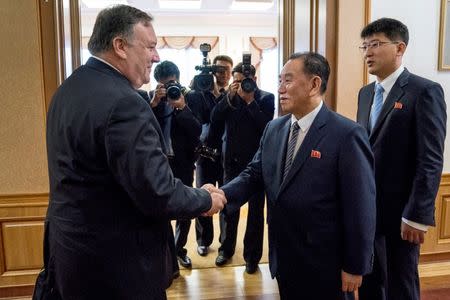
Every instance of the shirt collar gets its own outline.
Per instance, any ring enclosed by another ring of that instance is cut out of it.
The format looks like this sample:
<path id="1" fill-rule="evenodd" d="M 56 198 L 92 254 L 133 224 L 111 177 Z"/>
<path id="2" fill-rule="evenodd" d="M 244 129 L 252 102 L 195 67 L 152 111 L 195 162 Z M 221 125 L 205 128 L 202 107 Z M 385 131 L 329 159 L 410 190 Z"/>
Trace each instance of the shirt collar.
<path id="1" fill-rule="evenodd" d="M 111 64 L 103 59 L 98 57 L 94 55 L 90 56 L 106 64 L 117 71 L 118 72 L 123 75 L 123 73 L 121 71 Z"/>
<path id="2" fill-rule="evenodd" d="M 375 82 L 382 86 L 386 95 L 389 94 L 390 91 L 400 75 L 401 75 L 405 68 L 402 64 L 398 69 L 391 74 L 382 81 L 381 82 L 377 81 Z"/>
<path id="3" fill-rule="evenodd" d="M 317 115 L 322 107 L 324 101 L 320 101 L 320 104 L 313 110 L 309 113 L 298 120 L 297 119 L 292 113 L 291 118 L 291 127 L 294 122 L 298 122 L 301 131 L 304 132 L 308 131 L 314 120 Z"/>

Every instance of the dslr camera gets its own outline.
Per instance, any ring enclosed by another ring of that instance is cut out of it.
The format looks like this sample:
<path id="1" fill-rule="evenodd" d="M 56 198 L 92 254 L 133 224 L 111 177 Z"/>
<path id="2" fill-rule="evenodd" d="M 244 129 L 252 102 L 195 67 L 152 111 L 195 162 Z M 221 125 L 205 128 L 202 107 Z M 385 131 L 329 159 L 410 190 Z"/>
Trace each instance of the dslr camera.
<path id="1" fill-rule="evenodd" d="M 167 101 L 168 97 L 172 100 L 177 100 L 181 97 L 182 93 L 184 96 L 189 91 L 178 82 L 174 80 L 171 80 L 164 84 L 164 88 L 166 89 L 166 97 L 162 98 L 162 101 Z"/>
<path id="2" fill-rule="evenodd" d="M 197 91 L 212 91 L 214 88 L 214 74 L 219 72 L 223 72 L 227 69 L 223 66 L 211 65 L 210 61 L 208 58 L 208 54 L 211 50 L 211 45 L 203 42 L 200 46 L 200 51 L 202 52 L 203 58 L 202 65 L 195 66 L 195 70 L 200 71 L 200 74 L 194 76 L 193 85 L 193 89 Z"/>
<path id="3" fill-rule="evenodd" d="M 243 53 L 242 66 L 242 72 L 241 72 L 244 76 L 245 77 L 242 81 L 241 83 L 241 87 L 244 92 L 248 93 L 256 91 L 257 87 L 256 83 L 253 79 L 252 68 L 254 68 L 251 64 L 251 54 L 249 53 Z"/>
<path id="4" fill-rule="evenodd" d="M 219 160 L 220 158 L 220 151 L 219 153 L 218 149 L 212 148 L 205 145 L 200 145 L 195 149 L 195 153 L 200 156 L 210 160 L 213 162 L 215 162 Z"/>

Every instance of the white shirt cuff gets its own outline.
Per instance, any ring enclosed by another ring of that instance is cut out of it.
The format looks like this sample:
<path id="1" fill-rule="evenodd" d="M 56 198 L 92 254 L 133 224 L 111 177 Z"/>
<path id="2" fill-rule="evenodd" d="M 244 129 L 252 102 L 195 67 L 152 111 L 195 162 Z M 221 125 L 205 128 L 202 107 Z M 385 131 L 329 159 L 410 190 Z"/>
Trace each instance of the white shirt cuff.
<path id="1" fill-rule="evenodd" d="M 402 217 L 402 221 L 408 225 L 412 226 L 413 227 L 416 229 L 426 232 L 427 232 L 429 226 L 427 225 L 422 224 L 408 220 Z"/>

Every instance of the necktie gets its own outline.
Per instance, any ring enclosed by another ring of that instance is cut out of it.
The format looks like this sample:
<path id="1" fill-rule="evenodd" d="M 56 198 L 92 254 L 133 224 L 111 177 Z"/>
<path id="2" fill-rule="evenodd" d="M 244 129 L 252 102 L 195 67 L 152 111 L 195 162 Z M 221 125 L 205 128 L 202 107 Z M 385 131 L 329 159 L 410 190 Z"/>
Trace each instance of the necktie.
<path id="1" fill-rule="evenodd" d="M 283 179 L 286 177 L 291 167 L 294 155 L 295 147 L 297 142 L 300 126 L 299 128 L 298 122 L 294 122 L 291 127 L 291 132 L 288 144 L 288 146 L 286 154 L 285 166 L 283 175 Z"/>
<path id="2" fill-rule="evenodd" d="M 369 126 L 371 132 L 372 131 L 381 111 L 383 104 L 383 94 L 384 90 L 382 86 L 381 85 L 377 83 L 375 87 L 375 93 L 371 112 L 370 117 L 370 122 Z"/>

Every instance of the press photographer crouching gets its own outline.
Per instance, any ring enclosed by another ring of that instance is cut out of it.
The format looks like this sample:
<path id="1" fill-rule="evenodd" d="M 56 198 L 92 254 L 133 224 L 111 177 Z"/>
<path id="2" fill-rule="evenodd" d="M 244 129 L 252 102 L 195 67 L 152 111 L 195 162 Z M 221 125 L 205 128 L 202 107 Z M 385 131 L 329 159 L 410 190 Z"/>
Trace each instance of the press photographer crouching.
<path id="1" fill-rule="evenodd" d="M 255 69 L 250 62 L 250 54 L 243 54 L 243 62 L 234 67 L 232 71 L 233 81 L 227 93 L 223 98 L 214 108 L 211 115 L 211 123 L 225 123 L 223 151 L 224 182 L 228 183 L 241 173 L 252 159 L 259 147 L 259 142 L 267 123 L 274 118 L 274 94 L 258 89 L 256 82 Z M 264 191 L 262 190 L 251 196 L 248 209 L 247 224 L 244 240 L 244 251 L 243 255 L 246 262 L 246 273 L 251 274 L 256 271 L 262 255 L 264 219 Z M 224 211 L 220 211 L 220 239 L 221 245 L 215 262 L 217 266 L 225 265 L 235 252 L 239 216 L 239 212 L 228 214 Z"/>
<path id="2" fill-rule="evenodd" d="M 201 140 L 203 148 L 199 148 L 199 158 L 197 162 L 196 177 L 196 185 L 199 186 L 208 183 L 221 186 L 223 182 L 223 172 L 220 155 L 221 143 L 221 139 L 224 129 L 224 123 L 211 124 L 210 119 L 212 109 L 224 95 L 228 86 L 231 75 L 231 70 L 233 66 L 233 61 L 229 56 L 223 55 L 216 56 L 211 64 L 208 59 L 208 54 L 211 48 L 208 44 L 200 46 L 203 56 L 202 65 L 196 68 L 201 73 L 194 77 L 191 91 L 187 95 L 190 107 L 202 125 L 202 129 Z M 209 248 L 213 240 L 213 222 L 211 217 L 198 217 L 196 220 L 196 237 L 198 246 L 197 251 L 199 255 L 204 256 L 208 254 Z M 212 131 L 214 139 L 207 138 Z M 208 158 L 208 154 L 212 154 L 212 156 Z"/>
<path id="3" fill-rule="evenodd" d="M 201 125 L 190 109 L 186 102 L 185 97 L 187 90 L 179 84 L 180 73 L 178 67 L 173 63 L 169 61 L 163 61 L 156 66 L 154 72 L 154 76 L 158 83 L 156 89 L 150 93 L 151 100 L 150 104 L 163 132 L 170 164 L 175 177 L 179 178 L 185 185 L 192 186 L 193 182 L 193 173 L 195 166 L 196 155 L 195 150 L 198 146 L 200 142 Z M 191 221 L 192 220 L 177 220 L 175 231 L 175 250 L 178 261 L 183 267 L 188 268 L 192 266 L 191 260 L 187 255 L 187 251 L 184 247 L 186 244 Z"/>

